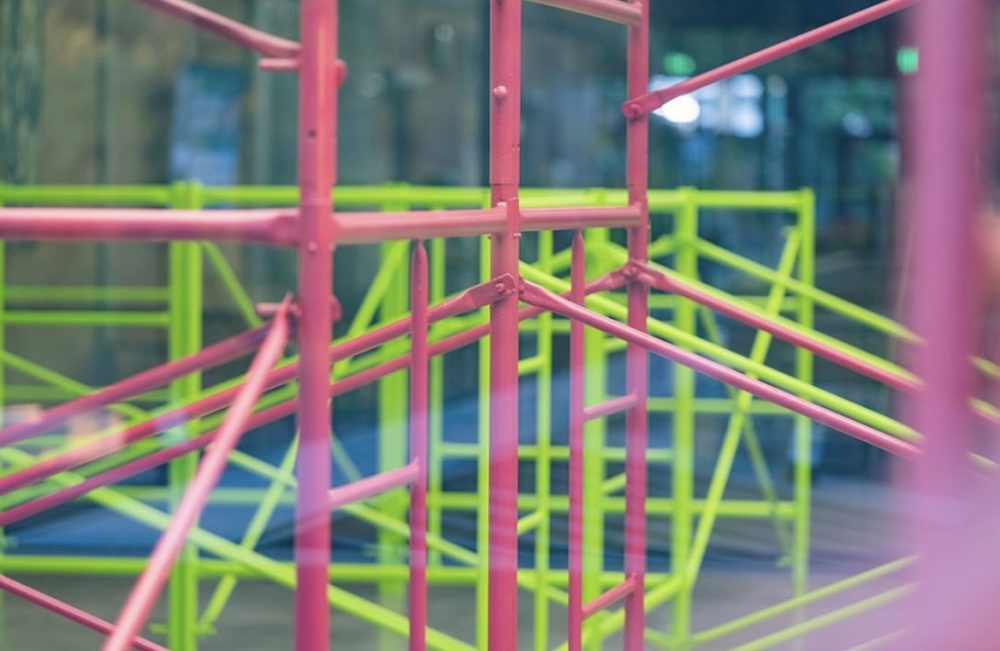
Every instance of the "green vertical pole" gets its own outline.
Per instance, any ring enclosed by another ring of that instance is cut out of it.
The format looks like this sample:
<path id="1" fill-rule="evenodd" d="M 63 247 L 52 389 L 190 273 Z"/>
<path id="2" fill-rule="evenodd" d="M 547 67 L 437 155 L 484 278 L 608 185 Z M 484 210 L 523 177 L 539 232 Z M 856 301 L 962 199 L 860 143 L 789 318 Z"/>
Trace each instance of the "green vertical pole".
<path id="1" fill-rule="evenodd" d="M 433 537 L 440 538 L 442 534 L 442 508 L 440 503 L 443 481 L 443 460 L 442 447 L 444 442 L 443 425 L 444 397 L 444 356 L 437 355 L 430 358 L 428 396 L 430 409 L 429 418 L 428 485 L 428 532 Z M 430 299 L 432 304 L 437 304 L 444 298 L 446 287 L 445 280 L 446 242 L 443 238 L 429 242 L 430 250 Z M 429 551 L 428 562 L 431 567 L 441 566 L 441 552 L 433 546 Z M 434 340 L 441 324 L 437 323 L 431 325 L 431 336 Z"/>
<path id="2" fill-rule="evenodd" d="M 197 352 L 202 347 L 202 261 L 200 244 L 193 242 L 173 242 L 168 245 L 169 324 L 169 358 L 176 359 Z M 171 574 L 168 593 L 168 646 L 175 651 L 193 651 L 197 648 L 198 576 L 198 550 L 190 544 L 182 552 Z M 168 477 L 172 506 L 176 506 L 197 469 L 198 455 L 192 452 L 169 463 Z M 200 209 L 201 203 L 201 185 L 180 182 L 173 185 L 171 207 L 178 209 Z M 174 403 L 190 400 L 201 391 L 201 373 L 192 373 L 173 382 L 170 387 L 171 399 Z M 171 431 L 168 436 L 178 441 L 198 432 L 197 422 L 190 422 Z"/>
<path id="3" fill-rule="evenodd" d="M 551 419 L 552 367 L 552 312 L 545 312 L 538 317 L 537 348 L 536 353 L 542 361 L 537 375 L 536 402 L 536 441 L 537 447 L 535 488 L 538 512 L 540 516 L 535 535 L 535 568 L 536 582 L 534 608 L 535 622 L 535 651 L 546 651 L 548 646 L 549 624 L 549 602 L 548 589 L 550 577 L 549 559 L 550 555 L 550 533 L 551 519 L 550 508 L 551 486 Z M 543 231 L 538 234 L 538 258 L 535 266 L 544 273 L 552 273 L 553 231 Z"/>
<path id="4" fill-rule="evenodd" d="M 584 602 L 594 599 L 604 591 L 603 581 L 605 542 L 604 480 L 606 475 L 606 419 L 596 419 L 587 422 L 584 429 L 583 491 L 584 495 L 583 536 L 582 592 Z M 585 344 L 585 404 L 592 405 L 607 400 L 607 355 L 605 348 L 607 337 L 593 328 L 585 328 L 584 340 Z M 585 230 L 587 278 L 594 278 L 610 270 L 602 251 L 610 245 L 609 232 L 605 229 Z M 600 612 L 585 621 L 584 639 L 587 651 L 601 651 L 603 641 L 599 625 L 607 613 Z"/>
<path id="5" fill-rule="evenodd" d="M 408 371 L 402 370 L 378 380 L 378 423 L 379 441 L 377 457 L 379 473 L 405 466 L 407 461 L 408 421 Z M 380 320 L 384 322 L 405 316 L 409 308 L 409 269 L 407 264 L 401 264 L 388 287 L 379 310 Z M 396 533 L 379 528 L 377 534 L 377 557 L 380 565 L 399 564 L 405 561 L 402 551 L 406 547 L 405 539 Z M 379 603 L 398 612 L 404 609 L 405 586 L 398 580 L 389 579 L 378 581 Z M 379 510 L 397 520 L 406 521 L 407 494 L 400 490 L 393 490 L 379 497 L 377 501 Z M 406 341 L 394 341 L 383 347 L 387 356 L 405 355 L 409 347 Z M 389 648 L 398 643 L 398 638 L 380 629 L 380 648 Z M 380 243 L 380 259 L 384 262 L 400 244 L 396 242 Z M 404 203 L 387 202 L 381 209 L 388 211 L 404 211 L 410 207 Z"/>
<path id="6" fill-rule="evenodd" d="M 794 591 L 797 596 L 806 592 L 808 581 L 812 455 L 812 424 L 810 420 L 798 415 L 795 419 L 794 440 L 794 538 L 792 559 Z M 801 250 L 798 269 L 800 281 L 810 286 L 815 285 L 815 199 L 812 190 L 802 189 L 801 194 L 801 205 L 798 219 L 801 239 Z M 796 351 L 796 374 L 799 379 L 809 384 L 813 383 L 813 354 L 799 347 Z M 813 328 L 814 307 L 811 299 L 801 294 L 797 298 L 797 318 L 804 327 Z"/>
<path id="7" fill-rule="evenodd" d="M 675 406 L 673 416 L 673 459 L 672 488 L 674 503 L 671 543 L 671 573 L 678 577 L 684 577 L 690 551 L 693 523 L 695 403 L 696 396 L 694 371 L 684 366 L 673 364 Z M 697 254 L 695 246 L 698 235 L 698 211 L 696 191 L 690 188 L 681 188 L 682 205 L 675 216 L 676 270 L 688 278 L 697 278 Z M 673 602 L 670 632 L 674 648 L 685 649 L 690 635 L 691 606 L 693 586 L 683 582 Z M 674 316 L 675 326 L 684 333 L 696 334 L 696 306 L 689 300 L 678 298 Z"/>
<path id="8" fill-rule="evenodd" d="M 489 494 L 489 406 L 490 394 L 489 337 L 484 337 L 479 340 L 478 387 L 478 429 L 479 451 L 477 458 L 477 504 L 476 517 L 477 523 L 476 548 L 479 563 L 476 584 L 476 647 L 478 651 L 488 651 L 488 586 Z M 484 281 L 490 278 L 490 247 L 488 237 L 483 237 L 480 241 L 480 276 Z M 488 319 L 488 308 L 482 308 L 483 319 Z"/>

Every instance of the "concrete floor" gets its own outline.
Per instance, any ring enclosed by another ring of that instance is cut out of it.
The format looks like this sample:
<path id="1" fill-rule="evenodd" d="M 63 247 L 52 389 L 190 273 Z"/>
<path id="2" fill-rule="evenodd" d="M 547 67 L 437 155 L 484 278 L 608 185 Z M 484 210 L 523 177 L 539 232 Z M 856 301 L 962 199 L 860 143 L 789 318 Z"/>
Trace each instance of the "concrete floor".
<path id="1" fill-rule="evenodd" d="M 900 522 L 898 503 L 890 490 L 872 482 L 827 479 L 816 488 L 812 534 L 813 544 L 811 587 L 818 587 L 898 557 L 895 531 Z M 787 571 L 776 566 L 777 554 L 773 530 L 767 523 L 728 521 L 718 527 L 695 596 L 694 630 L 700 630 L 789 598 L 790 584 Z M 242 581 L 215 634 L 204 638 L 201 651 L 277 651 L 291 648 L 292 594 L 286 589 L 259 581 Z M 101 637 L 15 598 L 7 597 L 4 602 L 5 625 L 0 649 L 12 651 L 70 651 L 99 649 Z M 130 586 L 128 578 L 70 578 L 46 576 L 16 576 L 20 580 L 103 617 L 113 620 Z M 474 639 L 473 594 L 469 589 L 435 587 L 430 594 L 429 623 L 462 639 Z M 338 651 L 390 651 L 405 649 L 405 641 L 374 632 L 370 626 L 335 612 L 330 633 Z M 770 632 L 774 627 L 761 626 L 703 648 L 727 649 Z M 521 598 L 521 649 L 531 649 L 531 598 Z M 878 586 L 847 594 L 811 609 L 812 615 L 874 593 Z M 564 640 L 562 609 L 553 607 L 551 640 L 554 645 Z M 650 616 L 650 626 L 666 631 L 670 612 L 663 607 Z M 776 646 L 772 648 L 818 648 L 828 646 L 829 634 L 819 635 L 798 646 Z M 365 596 L 375 596 L 371 588 L 364 586 L 341 586 Z M 660 537 L 667 533 L 661 527 L 651 526 L 651 536 Z M 620 649 L 620 642 L 612 638 L 605 649 Z"/>

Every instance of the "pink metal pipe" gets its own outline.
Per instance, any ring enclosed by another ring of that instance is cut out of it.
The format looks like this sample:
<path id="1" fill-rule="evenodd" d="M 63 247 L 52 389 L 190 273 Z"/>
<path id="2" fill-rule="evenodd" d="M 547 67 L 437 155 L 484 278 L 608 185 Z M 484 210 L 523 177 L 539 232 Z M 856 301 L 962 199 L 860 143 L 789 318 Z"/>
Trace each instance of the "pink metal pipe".
<path id="1" fill-rule="evenodd" d="M 687 298 L 714 311 L 771 334 L 787 342 L 804 348 L 830 361 L 899 390 L 916 391 L 920 386 L 919 382 L 876 366 L 862 359 L 829 346 L 807 335 L 795 331 L 767 318 L 744 309 L 733 303 L 722 300 L 702 291 L 679 278 L 671 278 L 654 269 L 645 266 L 639 275 L 655 289 Z"/>
<path id="2" fill-rule="evenodd" d="M 412 462 L 405 466 L 364 478 L 330 490 L 328 494 L 328 503 L 330 511 L 334 511 L 346 505 L 375 496 L 398 487 L 410 485 L 418 476 L 420 472 L 420 467 Z"/>
<path id="3" fill-rule="evenodd" d="M 634 343 L 655 354 L 684 365 L 698 372 L 780 406 L 906 459 L 917 459 L 920 455 L 920 450 L 912 444 L 860 423 L 842 415 L 804 400 L 790 393 L 749 377 L 739 372 L 685 350 L 628 326 L 583 308 L 536 285 L 525 282 L 522 297 L 524 301 L 573 319 L 579 319 L 586 324 L 630 343 Z"/>
<path id="4" fill-rule="evenodd" d="M 501 232 L 506 228 L 507 212 L 503 205 L 487 209 L 469 210 L 382 212 L 339 212 L 334 214 L 337 242 L 343 244 L 367 243 L 411 239 L 424 239 L 478 236 Z"/>
<path id="5" fill-rule="evenodd" d="M 616 603 L 618 601 L 626 598 L 635 592 L 636 584 L 636 576 L 628 576 L 623 582 L 601 594 L 601 595 L 583 606 L 583 618 L 586 619 Z"/>
<path id="6" fill-rule="evenodd" d="M 299 52 L 299 45 L 295 42 L 260 31 L 230 18 L 226 17 L 184 0 L 137 0 L 156 10 L 203 29 L 266 56 L 295 58 Z"/>
<path id="7" fill-rule="evenodd" d="M 334 333 L 330 302 L 333 292 L 333 254 L 334 240 L 332 190 L 336 180 L 336 156 L 338 96 L 338 51 L 339 39 L 338 0 L 304 0 L 300 3 L 299 138 L 300 239 L 298 276 L 301 316 L 299 321 L 300 383 L 298 422 L 300 439 L 296 471 L 298 479 L 294 552 L 297 579 L 294 608 L 295 651 L 328 651 L 329 645 L 328 569 L 331 537 L 327 493 L 332 486 L 329 384 L 332 361 L 328 345 Z"/>
<path id="8" fill-rule="evenodd" d="M 568 651 L 582 651 L 582 628 L 584 616 L 583 591 L 583 520 L 584 474 L 585 369 L 584 324 L 575 318 L 570 324 L 569 395 L 569 450 L 568 577 Z M 582 308 L 585 300 L 585 247 L 582 231 L 578 230 L 575 234 L 572 246 L 570 300 Z"/>
<path id="9" fill-rule="evenodd" d="M 0 575 L 0 589 L 8 593 L 40 606 L 62 617 L 99 633 L 108 634 L 114 629 L 112 624 L 104 620 L 5 576 Z M 165 647 L 138 637 L 132 644 L 132 648 L 142 651 L 168 651 Z"/>
<path id="10" fill-rule="evenodd" d="M 522 227 L 524 231 L 569 230 L 584 228 L 624 228 L 639 225 L 642 220 L 642 212 L 640 206 L 624 206 L 616 207 L 525 208 L 521 210 Z"/>
<path id="11" fill-rule="evenodd" d="M 411 271 L 411 311 L 412 317 L 410 383 L 410 464 L 416 467 L 417 474 L 411 488 L 409 515 L 410 536 L 409 543 L 409 651 L 426 651 L 427 600 L 427 471 L 429 416 L 428 399 L 429 363 L 428 337 L 429 331 L 428 309 L 429 295 L 429 276 L 427 254 L 423 241 L 416 241 L 413 247 Z"/>
<path id="12" fill-rule="evenodd" d="M 128 597 L 115 625 L 115 629 L 102 648 L 103 651 L 124 651 L 130 647 L 149 615 L 177 556 L 184 545 L 187 536 L 224 471 L 228 458 L 245 431 L 256 404 L 265 389 L 268 372 L 282 356 L 290 332 L 289 317 L 291 299 L 286 297 L 248 371 L 246 383 L 227 413 L 211 447 L 200 462 L 195 475 L 181 499 L 171 523 L 163 533 L 151 555 L 147 564 Z"/>
<path id="13" fill-rule="evenodd" d="M 641 11 L 637 3 L 626 2 L 621 0 L 531 0 L 537 4 L 547 5 L 565 10 L 631 26 L 639 25 L 641 19 Z"/>
<path id="14" fill-rule="evenodd" d="M 994 647 L 998 633 L 997 619 L 987 606 L 967 599 L 977 580 L 989 587 L 979 595 L 994 595 L 996 574 L 995 549 L 969 542 L 996 537 L 995 510 L 975 513 L 971 510 L 974 488 L 994 491 L 986 503 L 996 502 L 996 482 L 975 486 L 968 455 L 976 446 L 976 432 L 967 403 L 977 390 L 976 376 L 968 360 L 981 338 L 985 262 L 977 238 L 994 158 L 990 141 L 991 76 L 993 3 L 977 0 L 927 0 L 913 12 L 913 29 L 920 52 L 920 70 L 909 108 L 909 129 L 904 135 L 904 161 L 910 161 L 909 193 L 900 218 L 909 225 L 912 248 L 908 257 L 906 309 L 908 324 L 924 344 L 908 351 L 911 367 L 924 384 L 907 405 L 910 423 L 924 435 L 924 453 L 911 475 L 916 495 L 915 545 L 920 557 L 918 590 L 906 623 L 913 626 L 902 647 L 970 649 Z"/>
<path id="15" fill-rule="evenodd" d="M 518 295 L 513 292 L 491 306 L 489 327 L 490 389 L 489 411 L 488 582 L 488 608 L 487 637 L 490 651 L 517 651 L 518 489 L 518 440 L 519 374 Z M 521 20 L 522 0 L 490 0 L 490 178 L 492 207 L 503 205 L 508 209 L 506 232 L 491 236 L 491 276 L 506 274 L 519 279 L 520 211 L 519 205 L 521 113 Z"/>
<path id="16" fill-rule="evenodd" d="M 286 209 L 242 210 L 177 210 L 155 209 L 81 208 L 0 208 L 0 238 L 10 240 L 130 240 L 157 241 L 192 240 L 227 240 L 291 246 L 296 242 L 297 228 L 297 216 Z"/>
<path id="17" fill-rule="evenodd" d="M 245 332 L 212 345 L 193 355 L 152 368 L 81 397 L 48 410 L 33 419 L 11 425 L 0 430 L 0 446 L 7 445 L 53 430 L 71 418 L 101 407 L 118 402 L 146 391 L 166 384 L 177 378 L 189 373 L 221 364 L 251 349 L 260 342 L 266 332 L 266 326 Z"/>
<path id="18" fill-rule="evenodd" d="M 586 421 L 595 420 L 619 413 L 628 411 L 634 408 L 639 402 L 637 396 L 630 394 L 617 397 L 598 404 L 589 406 L 584 409 L 584 418 Z"/>
<path id="19" fill-rule="evenodd" d="M 914 5 L 918 0 L 887 0 L 878 4 L 749 55 L 664 89 L 647 92 L 645 84 L 642 90 L 624 103 L 623 110 L 628 118 L 635 118 L 654 111 L 667 102 L 727 78 L 744 73 L 895 13 Z"/>
<path id="20" fill-rule="evenodd" d="M 626 459 L 624 568 L 626 577 L 634 583 L 634 589 L 625 596 L 624 651 L 640 651 L 644 649 L 645 612 L 644 601 L 647 545 L 646 538 L 646 506 L 648 416 L 647 411 L 648 379 L 648 356 L 646 350 L 632 341 L 626 351 L 627 374 L 626 393 L 635 397 L 636 403 L 626 414 Z M 628 120 L 626 134 L 626 176 L 629 204 L 640 209 L 640 222 L 628 230 L 628 254 L 630 262 L 644 264 L 648 262 L 649 224 L 648 201 L 648 116 L 642 115 Z M 639 1 L 640 21 L 629 28 L 627 46 L 627 97 L 636 97 L 647 89 L 649 74 L 649 1 Z M 634 332 L 645 333 L 648 319 L 648 286 L 633 277 L 627 287 L 627 324 Z"/>

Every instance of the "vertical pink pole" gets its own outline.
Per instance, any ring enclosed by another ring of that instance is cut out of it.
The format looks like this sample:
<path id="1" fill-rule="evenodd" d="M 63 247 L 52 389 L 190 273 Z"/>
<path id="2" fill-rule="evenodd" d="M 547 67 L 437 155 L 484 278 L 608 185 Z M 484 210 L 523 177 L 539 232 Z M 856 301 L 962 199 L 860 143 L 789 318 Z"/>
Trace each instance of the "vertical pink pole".
<path id="1" fill-rule="evenodd" d="M 411 274 L 411 360 L 410 383 L 410 460 L 418 467 L 418 474 L 411 488 L 409 518 L 410 522 L 409 641 L 409 651 L 424 651 L 426 647 L 427 593 L 426 565 L 427 559 L 426 533 L 427 521 L 426 491 L 427 487 L 428 428 L 428 266 L 426 250 L 422 240 L 414 243 Z"/>
<path id="2" fill-rule="evenodd" d="M 300 21 L 301 53 L 299 63 L 299 179 L 300 197 L 299 294 L 301 313 L 299 322 L 300 388 L 298 421 L 300 442 L 297 464 L 298 488 L 296 511 L 295 554 L 297 581 L 295 600 L 295 651 L 326 651 L 329 647 L 328 569 L 330 549 L 330 535 L 327 493 L 331 486 L 330 417 L 328 390 L 331 361 L 329 343 L 332 337 L 332 187 L 335 181 L 337 84 L 336 66 L 338 37 L 337 0 L 301 0 Z"/>
<path id="3" fill-rule="evenodd" d="M 518 458 L 518 296 L 513 293 L 491 305 L 490 317 L 489 492 L 488 581 L 488 641 L 490 651 L 517 651 L 517 587 L 516 582 L 518 542 L 517 536 Z M 490 134 L 490 177 L 492 206 L 505 204 L 508 211 L 508 227 L 505 233 L 492 235 L 491 270 L 493 276 L 508 274 L 518 278 L 520 232 L 519 195 L 519 166 L 521 71 L 521 0 L 490 0 L 490 74 L 491 96 Z"/>
<path id="4" fill-rule="evenodd" d="M 630 343 L 627 350 L 627 392 L 636 397 L 636 405 L 626 413 L 626 452 L 625 575 L 634 580 L 634 588 L 625 599 L 624 651 L 643 651 L 645 619 L 644 605 L 646 556 L 646 476 L 648 355 L 643 348 Z M 644 263 L 648 261 L 648 117 L 630 117 L 627 127 L 627 183 L 630 204 L 641 206 L 642 224 L 630 229 L 628 235 L 629 261 Z M 649 1 L 633 0 L 641 8 L 642 14 L 639 24 L 629 29 L 627 63 L 627 93 L 629 98 L 641 96 L 648 91 L 649 25 Z M 648 314 L 648 288 L 644 283 L 633 280 L 627 288 L 628 325 L 645 333 Z"/>
<path id="5" fill-rule="evenodd" d="M 575 319 L 570 322 L 569 401 L 569 496 L 568 589 L 568 651 L 582 651 L 583 602 L 582 598 L 583 582 L 583 551 L 584 443 L 585 373 L 584 324 Z M 571 282 L 571 301 L 583 306 L 586 294 L 584 241 L 582 231 L 578 230 L 575 235 L 572 247 Z"/>
<path id="6" fill-rule="evenodd" d="M 939 546 L 966 516 L 972 470 L 968 453 L 973 446 L 974 422 L 967 402 L 975 390 L 973 369 L 969 359 L 979 338 L 981 270 L 975 237 L 983 204 L 983 171 L 990 168 L 984 155 L 986 94 L 987 31 L 990 22 L 983 0 L 925 0 L 914 9 L 914 32 L 920 53 L 920 68 L 910 112 L 909 154 L 913 163 L 907 214 L 901 217 L 911 222 L 913 247 L 908 282 L 908 315 L 911 327 L 926 343 L 911 350 L 913 368 L 924 384 L 908 405 L 913 426 L 924 435 L 923 453 L 915 471 L 919 505 L 918 551 L 922 552 L 920 597 L 915 602 L 921 613 L 933 613 L 943 594 L 941 584 L 958 560 L 940 551 Z M 969 648 L 956 640 L 967 631 L 951 631 L 952 640 L 919 638 L 920 648 Z"/>

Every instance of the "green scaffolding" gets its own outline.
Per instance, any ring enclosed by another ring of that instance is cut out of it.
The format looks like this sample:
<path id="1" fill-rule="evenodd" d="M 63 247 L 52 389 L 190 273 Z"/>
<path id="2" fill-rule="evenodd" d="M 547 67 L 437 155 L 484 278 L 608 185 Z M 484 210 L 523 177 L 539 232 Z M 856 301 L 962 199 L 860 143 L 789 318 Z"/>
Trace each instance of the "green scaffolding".
<path id="1" fill-rule="evenodd" d="M 645 608 L 669 608 L 668 627 L 646 632 L 650 647 L 692 649 L 903 569 L 908 561 L 895 562 L 819 590 L 808 591 L 812 424 L 806 419 L 736 390 L 721 396 L 700 396 L 693 371 L 674 365 L 668 394 L 650 397 L 650 412 L 669 424 L 670 435 L 649 449 L 650 479 L 670 489 L 647 499 L 648 517 L 669 524 L 669 549 L 670 567 L 649 573 Z M 811 192 L 719 192 L 685 188 L 648 193 L 655 237 L 649 252 L 659 271 L 680 276 L 702 289 L 898 374 L 906 373 L 892 362 L 814 331 L 812 314 L 817 307 L 896 340 L 911 337 L 898 323 L 817 289 L 814 282 L 814 200 Z M 169 243 L 167 286 L 19 286 L 4 282 L 3 249 L 0 245 L 0 404 L 52 403 L 86 393 L 92 388 L 16 354 L 3 344 L 7 327 L 26 325 L 161 327 L 171 359 L 190 354 L 203 346 L 203 287 L 209 276 L 224 287 L 234 309 L 250 327 L 259 323 L 251 300 L 222 249 L 211 243 Z M 434 357 L 430 365 L 429 582 L 474 588 L 478 615 L 476 640 L 459 640 L 440 630 L 429 631 L 428 646 L 439 650 L 486 649 L 487 429 L 484 417 L 466 433 L 445 427 L 446 358 Z M 295 568 L 255 551 L 278 506 L 292 501 L 295 442 L 277 465 L 237 450 L 230 462 L 268 482 L 263 488 L 220 487 L 212 496 L 213 504 L 243 505 L 251 514 L 244 534 L 235 542 L 198 527 L 171 578 L 167 622 L 159 625 L 172 650 L 195 651 L 199 637 L 213 631 L 240 579 L 265 579 L 291 587 Z M 534 385 L 532 431 L 522 433 L 521 460 L 534 479 L 519 497 L 519 533 L 529 538 L 534 563 L 518 572 L 519 586 L 534 599 L 534 651 L 554 649 L 552 633 L 567 601 L 565 569 L 552 559 L 558 525 L 569 503 L 556 478 L 569 454 L 553 424 L 552 388 L 560 369 L 553 362 L 568 333 L 568 321 L 545 314 L 522 324 L 521 375 Z M 791 600 L 697 632 L 692 626 L 693 594 L 716 521 L 724 517 L 772 521 L 791 579 Z M 758 331 L 747 355 L 729 348 L 714 313 L 684 298 L 651 296 L 650 333 L 894 435 L 915 436 L 897 420 L 814 385 L 812 354 L 799 348 L 790 367 L 767 364 L 772 336 Z M 385 630 L 385 648 L 397 648 L 407 631 L 405 612 L 407 494 L 401 489 L 341 510 L 377 529 L 378 544 L 369 562 L 331 564 L 330 605 Z M 147 206 L 181 208 L 295 205 L 295 187 L 207 187 L 191 182 L 168 186 L 94 187 L 0 186 L 0 205 Z M 587 423 L 585 474 L 585 600 L 621 581 L 607 537 L 608 521 L 624 510 L 623 448 L 614 443 L 609 423 L 600 420 Z M 408 313 L 408 241 L 380 244 L 380 264 L 358 306 L 347 313 L 346 340 Z M 338 210 L 488 207 L 489 189 L 393 186 L 336 188 Z M 193 472 L 197 458 L 191 455 L 172 461 L 165 486 L 108 486 L 82 497 L 158 530 L 167 525 L 170 507 Z M 755 261 L 706 240 L 698 222 L 712 211 L 766 215 L 782 252 L 774 266 Z M 143 557 L 32 556 L 17 552 L 15 541 L 5 538 L 0 567 L 5 572 L 133 576 L 145 566 Z M 377 472 L 406 464 L 407 376 L 401 370 L 378 383 Z M 569 248 L 556 233 L 526 234 L 522 276 L 553 291 L 568 291 Z M 791 424 L 793 453 L 790 496 L 781 496 L 764 454 L 755 417 L 785 417 Z M 624 349 L 620 342 L 587 329 L 587 402 L 592 405 L 613 395 L 614 359 Z M 115 408 L 128 423 L 216 390 L 195 374 Z M 433 303 L 448 296 L 448 257 L 457 251 L 488 280 L 487 246 L 439 239 L 429 243 Z M 155 440 L 3 497 L 7 507 L 139 456 L 159 445 Z M 623 205 L 625 191 L 602 189 L 526 190 L 522 194 L 522 205 Z M 593 230 L 586 232 L 589 278 L 621 266 L 628 256 L 616 232 Z M 695 453 L 702 428 L 725 418 L 706 491 L 696 490 Z M 767 649 L 854 614 L 858 609 L 794 623 L 741 648 Z M 370 353 L 335 363 L 333 378 L 347 377 L 407 351 L 408 341 L 403 337 Z M 612 648 L 608 640 L 624 625 L 623 611 L 611 611 L 589 618 L 583 631 L 588 649 Z M 63 438 L 57 435 L 0 450 L 4 474 L 30 464 Z M 751 465 L 759 496 L 737 499 L 725 497 L 733 464 L 742 449 Z M 747 292 L 736 296 L 702 282 L 702 264 L 722 266 L 743 277 Z M 487 310 L 433 324 L 432 342 L 487 321 Z M 442 468 L 456 460 L 476 468 L 476 490 L 457 490 L 447 482 Z M 474 546 L 452 539 L 444 520 L 457 512 L 478 519 Z M 586 306 L 609 317 L 625 318 L 623 296 L 606 292 L 588 297 Z M 361 472 L 334 435 L 335 471 L 344 479 L 359 479 Z M 488 400 L 488 343 L 479 341 L 479 414 Z M 367 600 L 338 586 L 342 582 L 375 584 L 379 599 Z M 193 436 L 219 423 L 211 415 L 167 436 Z M 262 408 L 294 395 L 294 384 L 266 394 Z M 30 385 L 10 383 L 8 370 L 33 379 Z M 209 600 L 199 604 L 198 586 L 212 584 Z M 90 303 L 94 309 L 57 309 L 53 305 Z M 871 608 L 899 594 L 873 596 Z"/>

